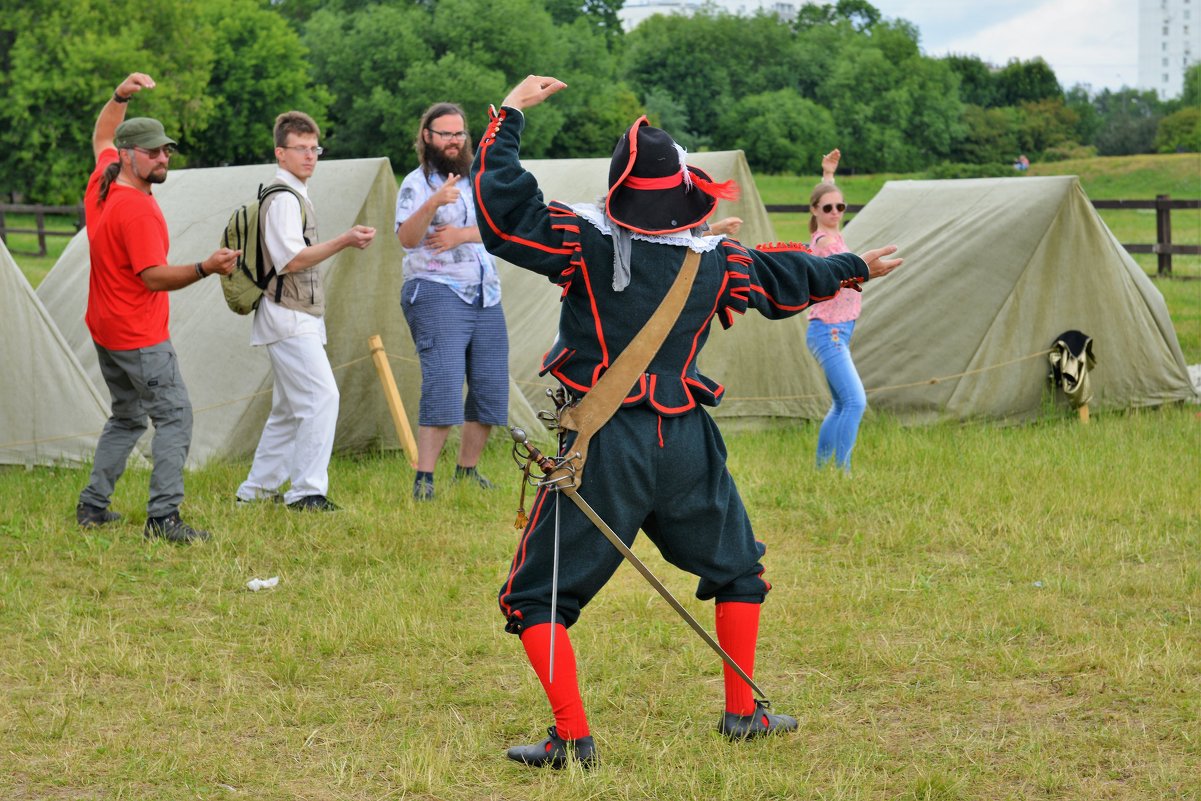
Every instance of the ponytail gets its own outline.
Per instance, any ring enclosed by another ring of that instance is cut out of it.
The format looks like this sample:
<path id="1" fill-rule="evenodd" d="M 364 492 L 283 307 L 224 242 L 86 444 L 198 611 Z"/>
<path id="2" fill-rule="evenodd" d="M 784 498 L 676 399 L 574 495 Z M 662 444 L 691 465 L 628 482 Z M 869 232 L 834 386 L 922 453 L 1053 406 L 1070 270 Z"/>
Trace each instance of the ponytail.
<path id="1" fill-rule="evenodd" d="M 108 165 L 102 174 L 99 185 L 99 198 L 101 203 L 105 203 L 111 185 L 115 180 L 119 174 L 121 169 L 121 164 L 119 159 Z"/>

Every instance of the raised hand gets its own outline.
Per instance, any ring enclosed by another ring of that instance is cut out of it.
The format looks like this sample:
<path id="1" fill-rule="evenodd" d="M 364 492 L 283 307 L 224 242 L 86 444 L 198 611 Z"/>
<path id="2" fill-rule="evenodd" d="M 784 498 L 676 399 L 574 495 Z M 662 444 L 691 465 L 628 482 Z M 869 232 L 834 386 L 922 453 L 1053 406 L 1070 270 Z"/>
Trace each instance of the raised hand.
<path id="1" fill-rule="evenodd" d="M 542 102 L 548 97 L 566 87 L 565 83 L 552 77 L 529 75 L 512 89 L 501 104 L 518 110 L 534 106 Z"/>

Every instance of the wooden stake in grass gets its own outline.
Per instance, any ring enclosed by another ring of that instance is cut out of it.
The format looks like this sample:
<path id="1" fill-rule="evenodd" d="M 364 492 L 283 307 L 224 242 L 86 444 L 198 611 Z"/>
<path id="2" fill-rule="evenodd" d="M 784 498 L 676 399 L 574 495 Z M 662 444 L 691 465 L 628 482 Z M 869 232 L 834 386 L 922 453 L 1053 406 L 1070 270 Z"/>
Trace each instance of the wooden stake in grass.
<path id="1" fill-rule="evenodd" d="M 368 340 L 373 359 L 377 370 L 400 443 L 414 469 L 417 463 L 417 447 L 398 389 L 379 335 L 372 335 Z"/>

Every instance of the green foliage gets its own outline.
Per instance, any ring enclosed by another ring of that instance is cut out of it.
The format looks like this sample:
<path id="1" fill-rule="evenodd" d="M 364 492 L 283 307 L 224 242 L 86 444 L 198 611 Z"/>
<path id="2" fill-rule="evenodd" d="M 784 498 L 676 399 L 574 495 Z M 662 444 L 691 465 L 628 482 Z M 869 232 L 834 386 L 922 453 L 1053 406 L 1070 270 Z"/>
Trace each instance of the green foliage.
<path id="1" fill-rule="evenodd" d="M 1126 155 L 1155 152 L 1155 137 L 1162 106 L 1155 92 L 1127 88 L 1116 91 L 1104 90 L 1095 97 L 1094 102 L 1104 122 L 1097 135 L 1096 144 L 1100 155 Z"/>
<path id="2" fill-rule="evenodd" d="M 1028 61 L 1013 59 L 995 75 L 997 105 L 1018 106 L 1023 103 L 1063 97 L 1063 90 L 1050 66 L 1040 56 Z"/>
<path id="3" fill-rule="evenodd" d="M 985 108 L 974 105 L 964 106 L 962 122 L 965 133 L 953 148 L 952 155 L 957 162 L 972 163 L 1011 162 L 1020 151 L 1018 141 L 1019 111 L 1013 107 Z"/>
<path id="4" fill-rule="evenodd" d="M 118 83 L 133 71 L 149 73 L 158 86 L 132 99 L 127 114 L 159 118 L 182 146 L 174 167 L 261 160 L 270 152 L 270 126 L 277 112 L 299 105 L 320 119 L 325 113 L 323 94 L 308 88 L 308 71 L 298 39 L 279 16 L 257 0 L 199 0 L 190 4 L 142 3 L 120 0 L 100 5 L 89 0 L 53 0 L 0 9 L 0 37 L 10 44 L 0 55 L 4 102 L 0 107 L 0 195 L 17 192 L 30 200 L 47 203 L 70 203 L 79 200 L 94 162 L 90 138 L 96 117 Z"/>
<path id="5" fill-rule="evenodd" d="M 820 170 L 821 156 L 838 145 L 840 139 L 832 114 L 812 101 L 799 97 L 787 90 L 747 96 L 734 103 L 724 117 L 723 128 L 728 126 L 731 130 L 724 134 L 723 141 L 731 143 L 735 149 L 743 149 L 753 170 L 771 173 L 787 172 L 808 173 Z"/>
<path id="6" fill-rule="evenodd" d="M 1181 152 L 1201 152 L 1201 107 L 1187 107 L 1165 117 L 1159 123 L 1155 142 L 1157 151 L 1162 153 Z"/>
<path id="7" fill-rule="evenodd" d="M 324 89 L 313 89 L 306 53 L 298 35 L 279 14 L 252 0 L 207 0 L 196 8 L 196 22 L 211 32 L 212 62 L 209 83 L 199 102 L 210 108 L 198 130 L 186 131 L 189 166 L 208 166 L 272 161 L 272 130 L 276 115 L 294 108 L 310 114 L 322 125 L 331 98 Z"/>
<path id="8" fill-rule="evenodd" d="M 984 108 L 993 107 L 997 95 L 997 89 L 992 69 L 979 57 L 972 55 L 953 55 L 945 56 L 942 60 L 960 79 L 959 96 L 963 103 Z"/>

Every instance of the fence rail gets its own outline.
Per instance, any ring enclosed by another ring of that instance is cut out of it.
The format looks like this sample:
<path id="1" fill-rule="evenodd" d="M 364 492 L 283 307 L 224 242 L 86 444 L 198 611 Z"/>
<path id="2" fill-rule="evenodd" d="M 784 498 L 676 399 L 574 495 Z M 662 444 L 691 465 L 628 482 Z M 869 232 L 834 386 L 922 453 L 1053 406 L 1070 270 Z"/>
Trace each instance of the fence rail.
<path id="1" fill-rule="evenodd" d="M 1172 199 L 1167 195 L 1159 195 L 1153 200 L 1090 200 L 1095 209 L 1152 210 L 1156 211 L 1156 242 L 1152 244 L 1121 244 L 1130 253 L 1157 254 L 1157 275 L 1170 278 L 1172 272 L 1172 255 L 1201 255 L 1201 246 L 1173 244 L 1171 234 L 1171 211 L 1177 210 L 1201 209 L 1201 199 Z M 770 213 L 807 213 L 809 208 L 804 205 L 773 205 L 764 207 Z M 863 205 L 847 204 L 847 215 L 863 210 Z"/>
<path id="2" fill-rule="evenodd" d="M 38 239 L 38 252 L 12 251 L 20 255 L 30 255 L 40 257 L 47 255 L 46 238 L 52 236 L 74 236 L 85 224 L 84 208 L 82 204 L 71 206 L 57 206 L 26 204 L 0 204 L 0 239 L 7 247 L 9 234 L 36 234 Z M 74 218 L 74 231 L 57 230 L 48 230 L 45 225 L 46 216 L 69 216 Z M 35 215 L 35 228 L 14 228 L 7 225 L 7 214 Z"/>
<path id="3" fill-rule="evenodd" d="M 1157 254 L 1157 275 L 1167 277 L 1172 275 L 1172 255 L 1201 255 L 1201 246 L 1173 244 L 1171 232 L 1171 211 L 1201 209 L 1201 199 L 1172 199 L 1167 195 L 1159 195 L 1153 200 L 1091 200 L 1095 209 L 1152 210 L 1156 212 L 1156 242 L 1152 244 L 1138 243 L 1121 243 L 1130 254 Z M 28 204 L 0 204 L 0 240 L 7 245 L 9 234 L 37 234 L 39 250 L 35 253 L 19 252 L 18 255 L 46 256 L 46 238 L 52 236 L 72 236 L 84 226 L 84 212 L 82 204 L 74 206 L 48 206 Z M 45 226 L 46 216 L 69 216 L 74 218 L 74 231 L 48 230 Z M 35 215 L 35 228 L 17 228 L 7 227 L 6 214 Z M 771 204 L 765 207 L 769 213 L 806 213 L 808 206 Z M 847 204 L 848 215 L 861 211 L 864 205 Z"/>

